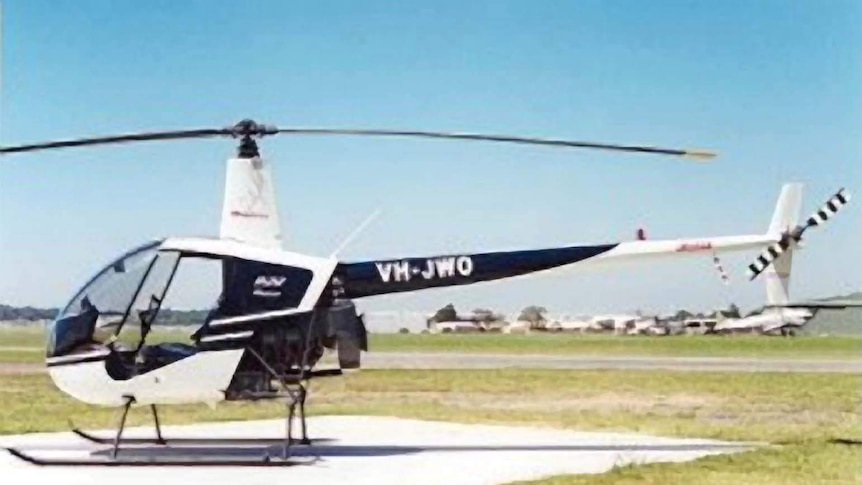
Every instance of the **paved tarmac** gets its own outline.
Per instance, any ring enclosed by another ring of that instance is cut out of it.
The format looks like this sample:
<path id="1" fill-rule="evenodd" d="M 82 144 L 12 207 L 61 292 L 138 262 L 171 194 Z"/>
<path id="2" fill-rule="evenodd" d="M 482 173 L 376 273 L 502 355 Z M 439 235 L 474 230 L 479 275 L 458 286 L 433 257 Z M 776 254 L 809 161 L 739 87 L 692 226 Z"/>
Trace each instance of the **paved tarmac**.
<path id="1" fill-rule="evenodd" d="M 536 479 L 550 475 L 600 473 L 619 465 L 689 461 L 708 455 L 739 452 L 759 445 L 710 440 L 668 438 L 635 434 L 589 432 L 516 426 L 473 425 L 382 417 L 350 416 L 310 417 L 309 427 L 312 437 L 325 438 L 310 446 L 296 446 L 292 452 L 296 465 L 287 467 L 248 468 L 237 466 L 222 466 L 216 469 L 196 467 L 151 467 L 134 469 L 114 467 L 38 467 L 7 454 L 0 454 L 0 475 L 4 483 L 60 483 L 67 485 L 102 483 L 121 483 L 125 485 L 183 485 L 223 483 L 234 485 L 288 483 L 373 485 L 486 485 Z M 211 460 L 224 459 L 259 460 L 266 456 L 280 456 L 281 446 L 269 443 L 246 445 L 131 445 L 120 452 L 120 458 L 127 460 Z M 44 433 L 30 435 L 0 436 L 0 446 L 15 446 L 39 458 L 108 460 L 107 446 L 91 444 L 69 433 Z M 284 421 L 269 420 L 164 427 L 164 437 L 256 437 L 278 439 L 284 431 Z M 152 429 L 130 428 L 125 436 L 152 436 Z M 102 430 L 99 435 L 112 436 L 110 430 Z"/>
<path id="2" fill-rule="evenodd" d="M 37 373 L 46 372 L 47 368 L 45 364 L 23 363 L 0 363 L 0 375 L 32 374 Z"/>

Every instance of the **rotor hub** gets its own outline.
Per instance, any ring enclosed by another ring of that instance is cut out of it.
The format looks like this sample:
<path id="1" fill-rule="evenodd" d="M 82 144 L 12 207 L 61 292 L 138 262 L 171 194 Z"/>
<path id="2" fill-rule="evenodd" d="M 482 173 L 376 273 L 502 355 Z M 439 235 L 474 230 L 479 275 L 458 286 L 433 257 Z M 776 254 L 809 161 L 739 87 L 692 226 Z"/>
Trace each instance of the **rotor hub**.
<path id="1" fill-rule="evenodd" d="M 260 156 L 258 147 L 255 138 L 260 138 L 264 136 L 277 133 L 277 127 L 260 124 L 250 119 L 244 119 L 235 124 L 233 127 L 229 128 L 230 135 L 234 138 L 240 138 L 238 149 L 238 158 L 255 158 Z"/>
<path id="2" fill-rule="evenodd" d="M 253 120 L 249 119 L 245 119 L 240 121 L 228 130 L 234 138 L 241 137 L 260 137 L 277 133 L 277 128 L 273 126 L 259 124 Z"/>

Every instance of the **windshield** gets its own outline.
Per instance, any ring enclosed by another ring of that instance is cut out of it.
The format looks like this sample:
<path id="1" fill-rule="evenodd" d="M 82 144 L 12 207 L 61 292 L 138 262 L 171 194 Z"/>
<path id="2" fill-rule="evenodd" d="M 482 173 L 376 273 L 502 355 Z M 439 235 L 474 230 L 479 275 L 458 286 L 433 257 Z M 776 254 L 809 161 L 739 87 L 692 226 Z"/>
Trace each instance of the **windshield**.
<path id="1" fill-rule="evenodd" d="M 63 355 L 90 344 L 104 343 L 115 334 L 127 318 L 134 300 L 156 257 L 160 241 L 155 241 L 128 252 L 107 266 L 88 282 L 72 299 L 61 312 L 51 326 L 48 333 L 48 357 Z"/>
<path id="2" fill-rule="evenodd" d="M 154 324 L 175 325 L 179 323 L 200 327 L 211 319 L 250 315 L 298 307 L 311 283 L 313 272 L 308 269 L 221 256 L 193 254 L 170 250 L 159 251 L 161 240 L 133 249 L 104 268 L 75 295 L 52 324 L 48 333 L 47 358 L 104 349 L 107 344 L 114 350 L 136 352 L 143 347 Z M 194 261 L 203 261 L 215 265 L 209 273 L 194 272 Z M 199 294 L 208 294 L 209 311 L 204 310 Z M 188 276 L 182 268 L 193 271 Z M 190 310 L 179 311 L 184 307 Z"/>

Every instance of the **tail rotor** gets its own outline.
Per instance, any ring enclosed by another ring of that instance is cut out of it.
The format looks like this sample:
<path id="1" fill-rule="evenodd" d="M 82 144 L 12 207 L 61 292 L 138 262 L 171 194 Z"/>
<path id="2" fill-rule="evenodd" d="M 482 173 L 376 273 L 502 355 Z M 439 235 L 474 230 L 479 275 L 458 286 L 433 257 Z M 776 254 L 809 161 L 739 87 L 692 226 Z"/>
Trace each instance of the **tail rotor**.
<path id="1" fill-rule="evenodd" d="M 797 245 L 801 242 L 803 234 L 810 228 L 823 225 L 836 215 L 839 210 L 849 202 L 851 195 L 841 188 L 817 211 L 807 218 L 804 224 L 797 225 L 793 228 L 785 231 L 781 235 L 780 240 L 767 247 L 748 267 L 749 280 L 754 280 L 772 264 L 777 259 L 783 254 Z"/>

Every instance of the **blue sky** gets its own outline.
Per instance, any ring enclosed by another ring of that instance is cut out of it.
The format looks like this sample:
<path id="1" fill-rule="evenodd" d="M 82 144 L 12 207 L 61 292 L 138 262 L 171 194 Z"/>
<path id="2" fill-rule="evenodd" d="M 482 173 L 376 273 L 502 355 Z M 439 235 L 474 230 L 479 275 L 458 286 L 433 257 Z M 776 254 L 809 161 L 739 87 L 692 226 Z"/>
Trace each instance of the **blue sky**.
<path id="1" fill-rule="evenodd" d="M 269 138 L 261 148 L 274 165 L 281 215 L 292 249 L 324 255 L 372 211 L 382 208 L 382 216 L 342 254 L 348 259 L 539 247 L 631 239 L 640 225 L 654 238 L 765 232 L 782 182 L 805 183 L 804 213 L 812 211 L 842 185 L 855 194 L 862 189 L 862 4 L 856 1 L 660 2 L 619 1 L 467 2 L 267 2 L 157 1 L 143 2 L 6 0 L 2 2 L 2 91 L 0 95 L 0 143 L 5 145 L 47 139 L 141 130 L 223 126 L 247 117 L 281 125 L 350 126 L 480 131 L 714 149 L 721 155 L 708 165 L 664 157 L 465 143 L 328 138 Z M 234 152 L 231 141 L 200 140 L 60 151 L 0 160 L 0 303 L 60 306 L 89 275 L 113 255 L 150 238 L 172 235 L 209 235 L 217 233 L 225 158 Z M 451 302 L 460 307 L 488 306 L 511 312 L 534 302 L 555 311 L 665 311 L 680 307 L 755 306 L 763 300 L 762 284 L 746 282 L 744 268 L 753 253 L 724 258 L 733 284 L 723 287 L 708 258 L 630 265 L 585 273 L 568 271 L 480 285 L 366 300 L 364 308 L 426 310 Z M 812 233 L 794 265 L 793 294 L 801 299 L 862 289 L 862 212 L 855 201 L 826 229 Z"/>

